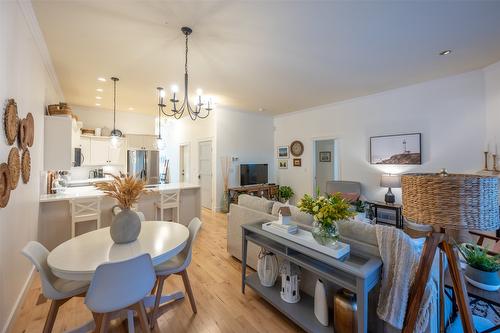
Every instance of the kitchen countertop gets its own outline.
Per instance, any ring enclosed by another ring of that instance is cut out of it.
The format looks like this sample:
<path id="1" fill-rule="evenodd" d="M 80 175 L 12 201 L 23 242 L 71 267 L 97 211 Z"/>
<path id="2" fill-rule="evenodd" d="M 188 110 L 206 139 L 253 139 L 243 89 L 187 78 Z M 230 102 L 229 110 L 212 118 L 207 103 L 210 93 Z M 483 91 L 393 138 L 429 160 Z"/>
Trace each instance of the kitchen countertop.
<path id="1" fill-rule="evenodd" d="M 39 202 L 43 203 L 48 202 L 62 201 L 69 200 L 77 198 L 87 198 L 102 197 L 106 195 L 104 193 L 93 186 L 84 186 L 80 187 L 73 187 L 67 188 L 64 193 L 52 194 L 41 194 Z M 152 187 L 147 187 L 145 189 L 153 192 L 157 192 L 165 190 L 189 189 L 193 189 L 200 188 L 200 186 L 196 184 L 186 183 L 171 183 L 167 184 L 162 184 Z"/>

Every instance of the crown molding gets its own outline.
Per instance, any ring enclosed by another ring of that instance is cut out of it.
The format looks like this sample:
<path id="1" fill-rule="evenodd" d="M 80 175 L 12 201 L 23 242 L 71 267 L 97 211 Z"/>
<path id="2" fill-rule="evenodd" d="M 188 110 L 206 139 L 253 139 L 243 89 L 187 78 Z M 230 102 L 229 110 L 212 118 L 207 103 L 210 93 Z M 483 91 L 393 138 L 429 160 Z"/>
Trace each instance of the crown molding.
<path id="1" fill-rule="evenodd" d="M 60 101 L 64 101 L 64 95 L 62 90 L 55 70 L 52 61 L 51 57 L 37 18 L 30 0 L 16 0 L 24 16 L 27 25 L 31 33 L 38 50 L 47 73 L 50 80 L 51 81 L 56 92 L 60 96 Z"/>

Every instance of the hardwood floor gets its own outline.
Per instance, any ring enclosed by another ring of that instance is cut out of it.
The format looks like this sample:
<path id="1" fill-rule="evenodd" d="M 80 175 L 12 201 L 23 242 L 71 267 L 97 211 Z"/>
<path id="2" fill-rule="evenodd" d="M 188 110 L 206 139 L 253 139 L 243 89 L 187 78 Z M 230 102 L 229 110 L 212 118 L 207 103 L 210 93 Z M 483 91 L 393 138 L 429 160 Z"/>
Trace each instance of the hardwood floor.
<path id="1" fill-rule="evenodd" d="M 203 210 L 202 215 L 203 226 L 194 245 L 192 262 L 188 270 L 199 313 L 194 316 L 187 298 L 172 305 L 168 312 L 158 319 L 157 332 L 268 332 L 304 332 L 253 292 L 250 288 L 246 288 L 246 294 L 241 294 L 241 264 L 226 252 L 226 228 L 227 220 L 224 214 Z M 22 306 L 20 313 L 14 323 L 12 332 L 36 333 L 41 332 L 51 303 L 40 294 L 41 290 L 40 279 L 36 277 Z M 62 306 L 55 322 L 54 332 L 62 332 L 81 325 L 93 317 L 84 304 L 82 298 L 74 298 Z M 173 275 L 166 280 L 165 291 L 183 290 L 182 277 Z M 110 332 L 126 332 L 126 321 L 113 322 Z M 136 331 L 139 331 L 136 319 Z"/>

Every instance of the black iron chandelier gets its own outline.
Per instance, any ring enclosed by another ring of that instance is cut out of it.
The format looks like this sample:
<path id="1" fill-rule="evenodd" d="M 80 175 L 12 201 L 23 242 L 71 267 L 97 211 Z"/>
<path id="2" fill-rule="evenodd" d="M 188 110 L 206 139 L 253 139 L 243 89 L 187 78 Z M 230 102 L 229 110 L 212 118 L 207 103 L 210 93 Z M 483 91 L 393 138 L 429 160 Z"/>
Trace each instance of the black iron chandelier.
<path id="1" fill-rule="evenodd" d="M 178 92 L 177 86 L 172 86 L 173 97 L 169 100 L 172 104 L 172 109 L 168 111 L 164 109 L 168 106 L 165 103 L 165 91 L 162 87 L 158 87 L 158 113 L 160 118 L 162 112 L 166 116 L 173 117 L 180 120 L 186 110 L 192 120 L 207 118 L 212 108 L 212 101 L 208 98 L 206 105 L 206 107 L 202 100 L 202 93 L 199 89 L 197 93 L 198 99 L 196 104 L 192 106 L 189 101 L 188 86 L 188 36 L 192 33 L 192 29 L 188 27 L 182 27 L 181 30 L 185 37 L 185 63 L 184 86 L 184 99 L 180 107 L 178 107 L 179 101 L 176 95 Z"/>

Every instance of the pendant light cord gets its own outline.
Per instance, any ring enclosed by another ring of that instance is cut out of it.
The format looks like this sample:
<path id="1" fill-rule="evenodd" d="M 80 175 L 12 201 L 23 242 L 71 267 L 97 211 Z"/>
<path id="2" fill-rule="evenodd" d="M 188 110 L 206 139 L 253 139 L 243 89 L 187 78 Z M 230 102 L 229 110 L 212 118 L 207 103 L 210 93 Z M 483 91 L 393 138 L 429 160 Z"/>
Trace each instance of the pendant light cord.
<path id="1" fill-rule="evenodd" d="M 116 81 L 118 80 L 114 79 L 113 78 L 114 84 L 114 97 L 113 104 L 114 102 L 114 107 L 113 112 L 114 110 L 113 119 L 113 135 L 115 132 L 116 128 L 115 124 L 116 126 Z"/>
<path id="2" fill-rule="evenodd" d="M 189 73 L 188 72 L 188 36 L 186 33 L 185 38 L 185 74 Z"/>

